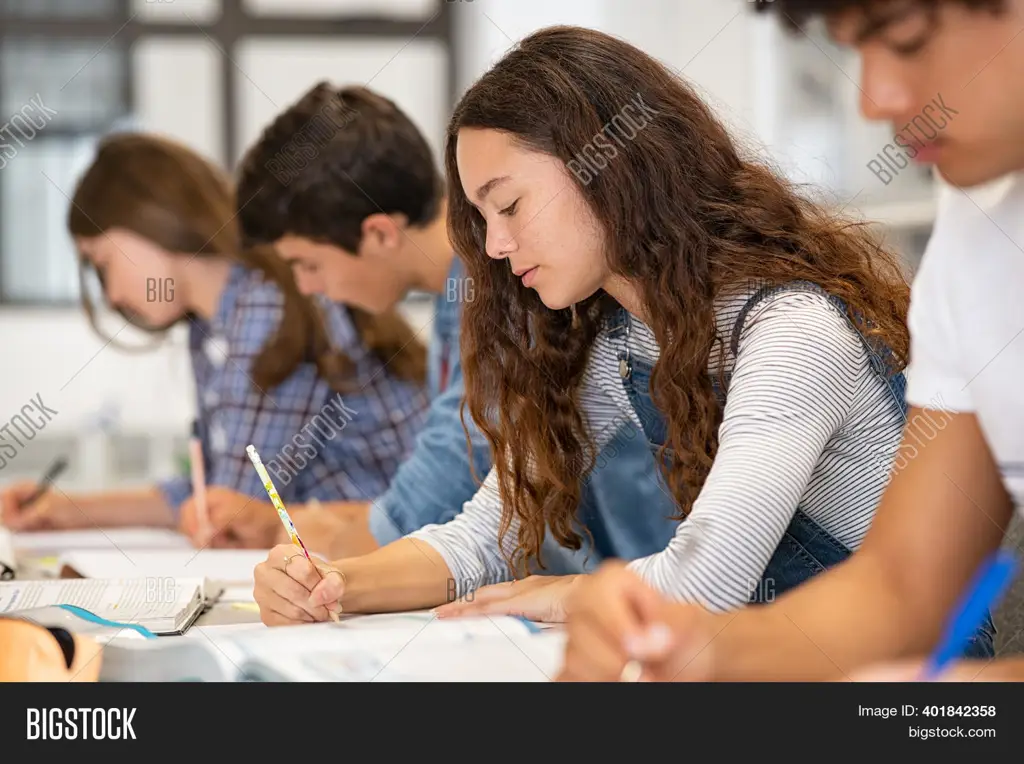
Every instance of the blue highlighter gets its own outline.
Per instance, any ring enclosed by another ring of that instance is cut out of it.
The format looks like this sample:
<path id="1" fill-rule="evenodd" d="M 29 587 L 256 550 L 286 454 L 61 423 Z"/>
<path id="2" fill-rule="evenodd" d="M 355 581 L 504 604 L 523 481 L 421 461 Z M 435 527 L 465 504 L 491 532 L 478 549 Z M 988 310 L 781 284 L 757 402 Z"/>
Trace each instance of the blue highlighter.
<path id="1" fill-rule="evenodd" d="M 935 681 L 952 662 L 960 658 L 969 640 L 981 625 L 987 614 L 1001 599 L 1017 570 L 1017 559 L 1009 552 L 998 552 L 987 559 L 975 576 L 965 595 L 961 598 L 954 616 L 948 625 L 940 643 L 928 661 L 918 681 Z"/>

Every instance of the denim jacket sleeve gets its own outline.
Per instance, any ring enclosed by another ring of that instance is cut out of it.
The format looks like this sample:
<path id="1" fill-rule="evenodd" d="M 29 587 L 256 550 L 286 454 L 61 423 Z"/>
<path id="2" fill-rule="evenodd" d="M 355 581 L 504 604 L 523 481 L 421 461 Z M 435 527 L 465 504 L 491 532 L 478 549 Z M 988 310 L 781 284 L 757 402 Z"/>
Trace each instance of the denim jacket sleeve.
<path id="1" fill-rule="evenodd" d="M 372 504 L 369 519 L 371 533 L 382 546 L 427 525 L 447 523 L 462 511 L 463 504 L 473 497 L 486 477 L 491 465 L 490 447 L 484 435 L 475 424 L 467 410 L 465 415 L 472 442 L 473 471 L 470 470 L 465 433 L 460 415 L 460 405 L 465 391 L 459 354 L 458 341 L 452 343 L 449 353 L 449 379 L 447 388 L 433 400 L 428 411 L 426 423 L 418 434 L 413 452 L 398 469 L 387 491 Z"/>

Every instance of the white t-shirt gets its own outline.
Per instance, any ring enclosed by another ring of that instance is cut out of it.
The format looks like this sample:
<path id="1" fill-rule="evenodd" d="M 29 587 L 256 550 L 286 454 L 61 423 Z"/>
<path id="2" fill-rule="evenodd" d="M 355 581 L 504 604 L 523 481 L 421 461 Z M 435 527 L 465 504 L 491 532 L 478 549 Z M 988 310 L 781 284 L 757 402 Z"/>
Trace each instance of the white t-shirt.
<path id="1" fill-rule="evenodd" d="M 1019 509 L 1024 508 L 1024 171 L 978 187 L 963 189 L 942 185 L 937 221 L 913 284 L 909 320 L 911 335 L 911 359 L 907 374 L 907 400 L 913 406 L 941 410 L 932 417 L 941 428 L 942 411 L 975 413 L 1002 473 L 1005 486 Z"/>

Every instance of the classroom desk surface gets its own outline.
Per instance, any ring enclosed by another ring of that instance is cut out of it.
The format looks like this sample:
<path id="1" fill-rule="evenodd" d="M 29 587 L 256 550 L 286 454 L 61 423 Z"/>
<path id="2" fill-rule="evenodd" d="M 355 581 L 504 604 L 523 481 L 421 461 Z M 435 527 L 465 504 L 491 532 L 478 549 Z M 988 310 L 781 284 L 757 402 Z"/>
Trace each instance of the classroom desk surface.
<path id="1" fill-rule="evenodd" d="M 208 610 L 199 616 L 194 625 L 198 627 L 245 624 L 261 624 L 260 616 L 254 605 L 241 607 L 242 603 L 214 603 Z"/>

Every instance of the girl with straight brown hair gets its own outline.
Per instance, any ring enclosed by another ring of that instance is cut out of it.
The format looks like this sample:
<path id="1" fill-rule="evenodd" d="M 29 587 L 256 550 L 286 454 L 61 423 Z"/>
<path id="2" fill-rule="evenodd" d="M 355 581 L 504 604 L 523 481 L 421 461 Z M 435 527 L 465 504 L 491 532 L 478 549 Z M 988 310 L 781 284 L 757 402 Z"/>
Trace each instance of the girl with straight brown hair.
<path id="1" fill-rule="evenodd" d="M 425 414 L 425 350 L 398 316 L 369 317 L 324 300 L 315 302 L 299 293 L 288 265 L 269 248 L 244 248 L 235 223 L 235 202 L 230 180 L 210 162 L 176 142 L 155 135 L 124 133 L 106 137 L 74 192 L 67 223 L 79 254 L 84 309 L 95 329 L 103 336 L 89 293 L 87 274 L 97 274 L 105 302 L 130 324 L 158 335 L 179 323 L 187 322 L 198 409 L 194 430 L 203 442 L 207 483 L 245 493 L 256 501 L 267 502 L 266 492 L 246 453 L 246 445 L 255 444 L 285 502 L 367 500 L 380 494 L 411 447 Z M 34 490 L 33 483 L 8 486 L 3 493 L 3 523 L 16 530 L 124 525 L 176 526 L 178 509 L 192 491 L 188 477 L 178 476 L 149 489 L 69 496 L 57 490 L 22 508 L 22 503 Z M 272 510 L 260 518 L 270 526 L 279 522 Z"/>

